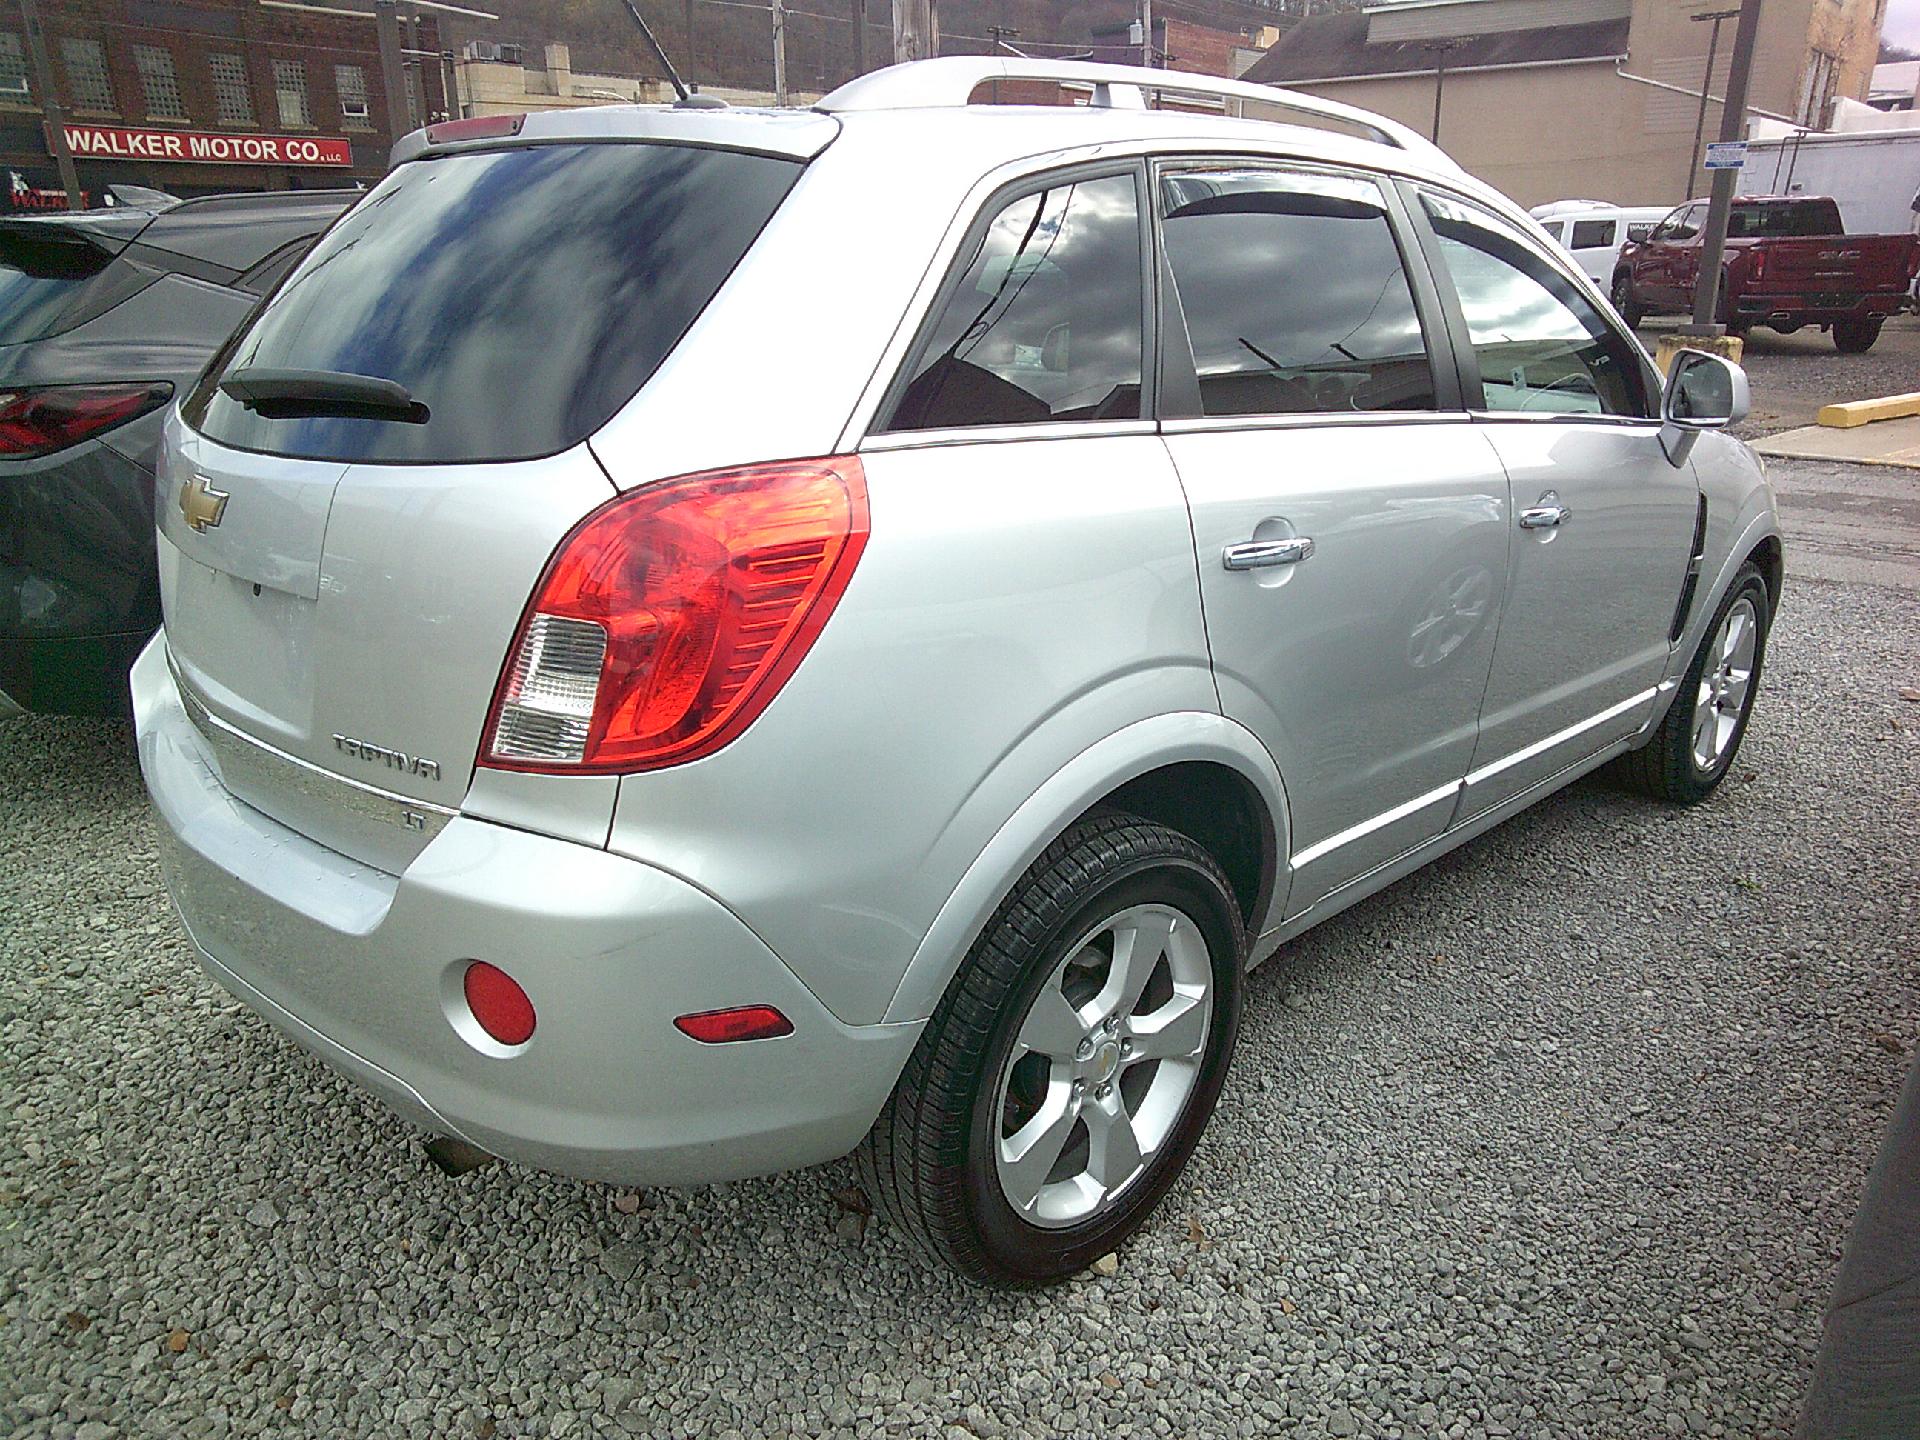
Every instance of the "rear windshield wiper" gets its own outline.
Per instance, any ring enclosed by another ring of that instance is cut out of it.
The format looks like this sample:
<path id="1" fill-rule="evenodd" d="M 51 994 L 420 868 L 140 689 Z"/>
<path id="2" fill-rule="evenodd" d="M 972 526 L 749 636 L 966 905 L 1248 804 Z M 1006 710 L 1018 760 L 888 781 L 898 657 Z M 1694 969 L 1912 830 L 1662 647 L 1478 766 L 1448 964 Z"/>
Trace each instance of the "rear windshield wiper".
<path id="1" fill-rule="evenodd" d="M 415 400 L 405 386 L 393 380 L 345 372 L 244 366 L 219 382 L 219 389 L 245 407 L 267 416 L 330 415 L 390 419 L 422 424 L 428 417 L 427 407 Z"/>

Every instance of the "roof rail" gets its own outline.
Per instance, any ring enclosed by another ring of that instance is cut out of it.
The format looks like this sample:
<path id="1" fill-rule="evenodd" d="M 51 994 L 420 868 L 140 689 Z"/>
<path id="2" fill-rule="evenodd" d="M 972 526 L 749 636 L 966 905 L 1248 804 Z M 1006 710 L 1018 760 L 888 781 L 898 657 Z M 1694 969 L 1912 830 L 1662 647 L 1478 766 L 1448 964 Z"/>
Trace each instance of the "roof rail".
<path id="1" fill-rule="evenodd" d="M 822 98 L 814 108 L 829 113 L 964 106 L 980 84 L 995 80 L 1032 80 L 1092 86 L 1094 107 L 1145 109 L 1148 94 L 1168 94 L 1251 103 L 1357 129 L 1368 138 L 1455 169 L 1456 163 L 1428 139 L 1395 121 L 1361 108 L 1289 90 L 1213 76 L 1126 65 L 981 56 L 950 56 L 891 66 L 859 76 Z"/>

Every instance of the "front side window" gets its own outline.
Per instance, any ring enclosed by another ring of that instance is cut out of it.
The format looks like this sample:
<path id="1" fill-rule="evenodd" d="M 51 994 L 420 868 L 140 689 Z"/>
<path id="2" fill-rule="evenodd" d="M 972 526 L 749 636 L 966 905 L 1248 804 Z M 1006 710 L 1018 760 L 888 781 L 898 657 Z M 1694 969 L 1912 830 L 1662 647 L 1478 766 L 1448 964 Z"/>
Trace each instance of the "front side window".
<path id="1" fill-rule="evenodd" d="M 1584 297 L 1573 280 L 1501 222 L 1473 207 L 1425 192 L 1421 196 L 1434 231 L 1444 269 L 1457 294 L 1484 391 L 1483 407 L 1489 411 L 1632 416 L 1645 416 L 1644 376 L 1638 347 L 1610 326 Z"/>
<path id="2" fill-rule="evenodd" d="M 1617 221 L 1579 221 L 1573 223 L 1571 246 L 1574 250 L 1594 248 L 1610 248 L 1614 243 Z"/>
<path id="3" fill-rule="evenodd" d="M 311 120 L 306 84 L 305 63 L 300 61 L 276 59 L 273 63 L 275 87 L 281 125 L 294 128 L 311 128 Z"/>
<path id="4" fill-rule="evenodd" d="M 1193 349 L 1203 415 L 1207 416 L 1433 409 L 1436 403 L 1432 371 L 1404 265 L 1377 185 L 1359 178 L 1255 169 L 1167 173 L 1159 185 L 1162 232 Z"/>
<path id="5" fill-rule="evenodd" d="M 245 63 L 240 55 L 225 53 L 217 53 L 209 56 L 209 66 L 215 92 L 218 120 L 221 125 L 251 125 L 255 121 Z"/>
<path id="6" fill-rule="evenodd" d="M 1060 181 L 1005 205 L 992 219 L 924 344 L 886 429 L 899 430 L 1140 418 L 1143 343 L 1140 232 L 1135 180 L 1130 174 Z"/>
<path id="7" fill-rule="evenodd" d="M 181 120 L 187 116 L 177 79 L 171 52 L 159 46 L 141 44 L 134 46 L 134 55 L 143 90 L 146 113 L 149 118 Z"/>
<path id="8" fill-rule="evenodd" d="M 115 109 L 113 92 L 102 45 L 94 40 L 68 38 L 62 40 L 62 54 L 75 107 L 79 111 L 110 113 Z"/>

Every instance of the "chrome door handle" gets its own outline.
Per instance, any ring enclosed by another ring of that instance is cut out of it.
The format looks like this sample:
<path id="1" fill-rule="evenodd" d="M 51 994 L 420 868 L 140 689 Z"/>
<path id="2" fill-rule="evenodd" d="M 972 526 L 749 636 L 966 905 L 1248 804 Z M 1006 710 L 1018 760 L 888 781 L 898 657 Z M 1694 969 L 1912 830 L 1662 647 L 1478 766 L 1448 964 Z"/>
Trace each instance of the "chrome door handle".
<path id="1" fill-rule="evenodd" d="M 1518 517 L 1519 528 L 1531 530 L 1558 527 L 1573 516 L 1571 508 L 1557 503 L 1549 503 L 1523 509 Z"/>
<path id="2" fill-rule="evenodd" d="M 1223 551 L 1223 564 L 1228 571 L 1241 571 L 1273 566 L 1295 564 L 1310 558 L 1315 553 L 1314 541 L 1306 536 L 1282 539 L 1249 541 L 1226 546 Z"/>

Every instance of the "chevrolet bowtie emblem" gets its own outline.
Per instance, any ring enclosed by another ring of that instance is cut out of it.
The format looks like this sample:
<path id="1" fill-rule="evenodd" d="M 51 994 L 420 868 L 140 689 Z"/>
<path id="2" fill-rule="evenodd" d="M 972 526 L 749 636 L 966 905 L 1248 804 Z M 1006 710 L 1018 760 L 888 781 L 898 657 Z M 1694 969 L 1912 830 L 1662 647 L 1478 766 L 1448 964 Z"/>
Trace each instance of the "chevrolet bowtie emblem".
<path id="1" fill-rule="evenodd" d="M 205 475 L 197 474 L 182 484 L 178 498 L 179 508 L 188 525 L 196 532 L 201 533 L 220 525 L 230 493 L 214 489 Z"/>

